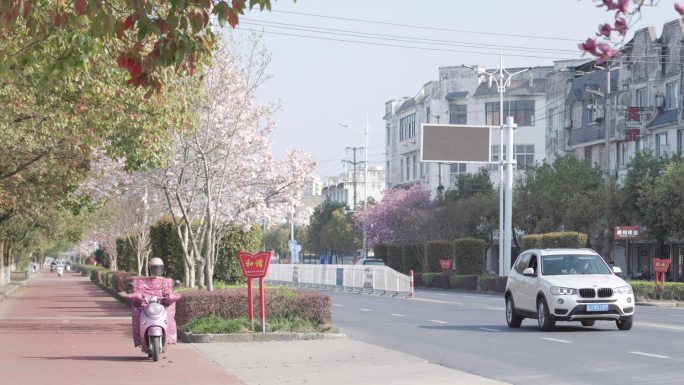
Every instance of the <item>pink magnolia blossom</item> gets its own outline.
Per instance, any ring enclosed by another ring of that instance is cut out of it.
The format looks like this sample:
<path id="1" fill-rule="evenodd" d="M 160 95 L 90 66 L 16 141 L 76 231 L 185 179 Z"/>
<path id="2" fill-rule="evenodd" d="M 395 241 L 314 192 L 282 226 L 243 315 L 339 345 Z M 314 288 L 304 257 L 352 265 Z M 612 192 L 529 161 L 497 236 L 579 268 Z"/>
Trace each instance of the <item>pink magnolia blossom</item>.
<path id="1" fill-rule="evenodd" d="M 675 10 L 682 16 L 684 16 L 684 6 L 680 3 L 675 3 L 674 6 Z"/>
<path id="2" fill-rule="evenodd" d="M 597 51 L 596 41 L 595 39 L 587 38 L 587 39 L 584 43 L 580 43 L 579 46 L 580 49 L 591 54 L 595 56 L 599 56 L 598 52 Z"/>
<path id="3" fill-rule="evenodd" d="M 597 36 L 605 36 L 606 38 L 610 38 L 611 33 L 613 29 L 612 28 L 609 23 L 607 23 L 599 25 L 599 31 L 597 34 Z"/>
<path id="4" fill-rule="evenodd" d="M 612 49 L 610 45 L 606 43 L 601 43 L 597 45 L 600 52 L 601 51 L 600 55 L 596 55 L 600 57 L 599 58 L 596 63 L 596 64 L 600 64 L 599 65 L 612 58 L 620 55 L 620 51 L 613 49 Z"/>
<path id="5" fill-rule="evenodd" d="M 622 17 L 620 17 L 615 20 L 614 30 L 618 32 L 621 36 L 625 36 L 628 27 L 626 20 Z"/>

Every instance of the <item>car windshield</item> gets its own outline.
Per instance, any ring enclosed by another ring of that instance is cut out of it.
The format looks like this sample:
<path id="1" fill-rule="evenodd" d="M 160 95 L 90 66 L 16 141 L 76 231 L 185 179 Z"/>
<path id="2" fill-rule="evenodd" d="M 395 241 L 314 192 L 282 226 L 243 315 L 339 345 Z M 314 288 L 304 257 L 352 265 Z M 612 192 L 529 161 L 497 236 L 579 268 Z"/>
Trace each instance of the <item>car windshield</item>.
<path id="1" fill-rule="evenodd" d="M 546 256 L 542 256 L 542 275 L 559 275 L 582 274 L 612 274 L 610 269 L 599 255 L 550 255 Z"/>

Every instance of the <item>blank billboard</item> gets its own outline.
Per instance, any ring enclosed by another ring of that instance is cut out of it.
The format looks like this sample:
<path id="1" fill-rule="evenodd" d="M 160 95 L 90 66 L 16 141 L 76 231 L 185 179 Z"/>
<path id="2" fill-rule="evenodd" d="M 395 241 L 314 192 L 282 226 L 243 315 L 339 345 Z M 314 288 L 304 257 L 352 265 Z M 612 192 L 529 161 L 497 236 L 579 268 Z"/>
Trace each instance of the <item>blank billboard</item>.
<path id="1" fill-rule="evenodd" d="M 458 125 L 438 124 L 422 124 L 421 141 L 421 161 L 426 162 L 452 162 L 475 163 L 491 163 L 491 146 L 490 142 L 491 126 Z"/>

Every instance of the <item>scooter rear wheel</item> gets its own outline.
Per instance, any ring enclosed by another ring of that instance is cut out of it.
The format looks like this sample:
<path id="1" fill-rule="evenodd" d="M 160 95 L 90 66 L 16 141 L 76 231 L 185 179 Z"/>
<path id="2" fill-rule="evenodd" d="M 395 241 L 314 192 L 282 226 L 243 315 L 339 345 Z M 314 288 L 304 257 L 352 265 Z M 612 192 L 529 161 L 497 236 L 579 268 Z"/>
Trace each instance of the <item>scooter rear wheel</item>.
<path id="1" fill-rule="evenodd" d="M 151 337 L 151 342 L 152 358 L 155 363 L 159 360 L 160 351 L 161 337 L 159 336 L 155 336 Z"/>

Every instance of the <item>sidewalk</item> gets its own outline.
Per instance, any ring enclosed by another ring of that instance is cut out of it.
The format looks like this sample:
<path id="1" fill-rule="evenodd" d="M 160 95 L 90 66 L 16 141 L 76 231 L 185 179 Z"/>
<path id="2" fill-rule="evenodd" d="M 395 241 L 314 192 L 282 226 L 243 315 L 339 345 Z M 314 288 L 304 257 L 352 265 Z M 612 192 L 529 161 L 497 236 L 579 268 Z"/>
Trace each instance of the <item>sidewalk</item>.
<path id="1" fill-rule="evenodd" d="M 127 307 L 93 284 L 87 278 L 75 273 L 66 273 L 62 279 L 47 271 L 36 275 L 0 304 L 0 384 L 43 385 L 117 385 L 129 383 L 149 383 L 169 385 L 199 384 L 204 385 L 235 385 L 244 383 L 235 376 L 203 356 L 189 344 L 172 345 L 156 364 L 132 344 L 130 313 Z"/>

